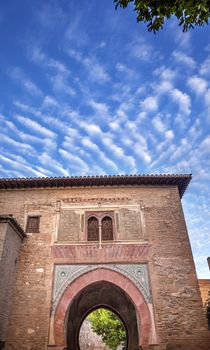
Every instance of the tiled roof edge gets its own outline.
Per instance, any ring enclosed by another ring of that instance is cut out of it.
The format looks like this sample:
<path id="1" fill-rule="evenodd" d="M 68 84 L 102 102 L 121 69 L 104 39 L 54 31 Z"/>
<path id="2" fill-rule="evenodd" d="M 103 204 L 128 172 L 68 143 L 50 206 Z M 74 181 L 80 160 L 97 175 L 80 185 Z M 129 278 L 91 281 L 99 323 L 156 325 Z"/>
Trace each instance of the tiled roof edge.
<path id="1" fill-rule="evenodd" d="M 18 233 L 21 237 L 22 238 L 26 237 L 26 235 L 23 229 L 16 219 L 16 218 L 13 217 L 9 215 L 0 215 L 0 222 L 9 222 L 18 232 Z"/>
<path id="2" fill-rule="evenodd" d="M 143 174 L 141 175 L 114 175 L 92 176 L 59 177 L 26 178 L 6 178 L 0 179 L 0 189 L 42 188 L 59 187 L 75 187 L 98 186 L 109 186 L 132 185 L 159 185 L 174 186 L 178 186 L 180 195 L 181 198 L 191 180 L 192 176 L 191 174 Z"/>

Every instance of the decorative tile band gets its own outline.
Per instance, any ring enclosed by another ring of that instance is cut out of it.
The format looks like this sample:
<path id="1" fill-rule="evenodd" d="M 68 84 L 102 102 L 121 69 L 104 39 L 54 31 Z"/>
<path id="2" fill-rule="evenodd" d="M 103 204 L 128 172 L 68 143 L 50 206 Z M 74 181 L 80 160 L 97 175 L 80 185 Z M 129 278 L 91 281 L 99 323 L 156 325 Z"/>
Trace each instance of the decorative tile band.
<path id="1" fill-rule="evenodd" d="M 55 276 L 54 280 L 53 301 L 53 311 L 58 303 L 60 298 L 67 287 L 71 283 L 76 279 L 82 275 L 88 272 L 92 271 L 96 269 L 103 268 L 118 272 L 125 276 L 132 281 L 141 292 L 148 303 L 151 303 L 151 295 L 149 283 L 149 277 L 148 268 L 147 264 L 96 264 L 92 265 L 86 264 L 81 264 L 77 265 L 55 265 L 55 270 L 54 272 Z"/>

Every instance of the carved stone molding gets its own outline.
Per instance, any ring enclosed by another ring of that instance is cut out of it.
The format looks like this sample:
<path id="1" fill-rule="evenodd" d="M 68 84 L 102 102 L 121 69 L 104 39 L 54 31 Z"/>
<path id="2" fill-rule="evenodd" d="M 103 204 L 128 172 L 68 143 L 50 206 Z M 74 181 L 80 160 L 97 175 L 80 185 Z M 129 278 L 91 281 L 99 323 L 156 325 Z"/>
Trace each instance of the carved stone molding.
<path id="1" fill-rule="evenodd" d="M 69 203 L 73 204 L 82 203 L 92 203 L 96 204 L 105 203 L 116 203 L 127 202 L 131 200 L 129 197 L 106 197 L 108 198 L 101 197 L 103 198 L 99 197 L 95 198 L 96 197 L 91 198 L 83 197 L 74 197 L 70 198 L 62 199 L 62 203 Z"/>
<path id="2" fill-rule="evenodd" d="M 82 275 L 88 272 L 101 268 L 108 269 L 119 273 L 125 276 L 131 280 L 142 293 L 147 303 L 151 303 L 151 295 L 149 283 L 149 275 L 148 268 L 147 264 L 98 264 L 90 265 L 86 264 L 74 265 L 55 265 L 54 275 L 54 279 L 53 300 L 53 311 L 58 303 L 61 296 L 69 284 Z"/>

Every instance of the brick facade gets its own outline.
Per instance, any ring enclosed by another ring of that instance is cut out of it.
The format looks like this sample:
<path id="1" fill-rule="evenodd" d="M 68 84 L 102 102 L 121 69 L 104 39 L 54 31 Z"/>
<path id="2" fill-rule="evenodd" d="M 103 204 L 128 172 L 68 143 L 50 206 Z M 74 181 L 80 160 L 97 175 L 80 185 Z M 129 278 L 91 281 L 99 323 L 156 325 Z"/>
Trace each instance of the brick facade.
<path id="1" fill-rule="evenodd" d="M 134 185 L 130 184 L 110 186 L 106 184 L 98 186 L 57 187 L 36 188 L 32 185 L 28 188 L 0 189 L 0 213 L 13 215 L 25 229 L 28 216 L 40 216 L 39 232 L 27 234 L 20 251 L 16 281 L 13 294 L 9 325 L 7 331 L 6 350 L 27 350 L 62 349 L 66 344 L 66 320 L 68 316 L 68 301 L 72 300 L 71 287 L 77 283 L 77 291 L 85 285 L 79 274 L 65 290 L 54 311 L 52 303 L 55 286 L 55 267 L 59 264 L 72 266 L 76 264 L 105 264 L 108 272 L 110 264 L 144 264 L 148 265 L 151 305 L 140 291 L 134 292 L 132 302 L 137 303 L 141 300 L 139 307 L 148 311 L 142 311 L 139 326 L 139 342 L 144 349 L 171 350 L 210 350 L 210 337 L 206 321 L 202 308 L 201 298 L 180 198 L 180 187 L 176 185 L 159 184 Z M 107 242 L 87 242 L 86 229 L 86 212 L 110 212 L 114 215 L 114 240 Z M 115 284 L 125 295 L 130 281 L 122 283 L 116 278 Z M 56 343 L 55 330 L 59 329 L 64 338 L 61 343 Z M 102 275 L 101 280 L 108 281 L 113 272 Z M 88 284 L 89 271 L 82 275 Z M 59 321 L 59 311 L 63 318 Z M 127 350 L 135 350 L 129 346 Z M 62 301 L 65 295 L 65 304 Z"/>
<path id="2" fill-rule="evenodd" d="M 199 282 L 199 286 L 201 294 L 201 298 L 202 298 L 203 305 L 205 304 L 207 300 L 210 300 L 210 279 L 199 279 L 198 282 Z"/>

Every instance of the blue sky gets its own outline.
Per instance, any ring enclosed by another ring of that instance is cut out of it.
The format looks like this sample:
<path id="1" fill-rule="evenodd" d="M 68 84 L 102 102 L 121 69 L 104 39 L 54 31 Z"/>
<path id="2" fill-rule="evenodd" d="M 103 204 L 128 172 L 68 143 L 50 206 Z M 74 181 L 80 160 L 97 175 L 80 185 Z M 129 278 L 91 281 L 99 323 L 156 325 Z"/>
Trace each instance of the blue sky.
<path id="1" fill-rule="evenodd" d="M 0 177 L 24 177 L 151 173 L 193 173 L 193 180 L 183 199 L 183 204 L 199 278 L 210 278 L 206 260 L 210 253 L 210 156 L 210 27 L 197 28 L 187 33 L 183 33 L 175 20 L 168 21 L 163 30 L 156 34 L 148 33 L 144 24 L 137 24 L 132 6 L 126 10 L 119 9 L 115 12 L 113 0 L 82 0 L 76 1 L 58 0 L 34 1 L 2 0 L 0 6 L 0 36 L 1 40 L 0 63 Z"/>

